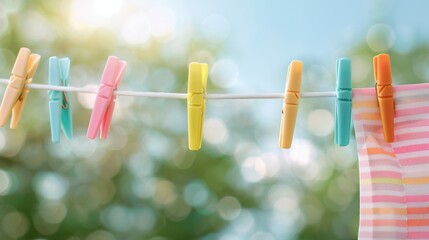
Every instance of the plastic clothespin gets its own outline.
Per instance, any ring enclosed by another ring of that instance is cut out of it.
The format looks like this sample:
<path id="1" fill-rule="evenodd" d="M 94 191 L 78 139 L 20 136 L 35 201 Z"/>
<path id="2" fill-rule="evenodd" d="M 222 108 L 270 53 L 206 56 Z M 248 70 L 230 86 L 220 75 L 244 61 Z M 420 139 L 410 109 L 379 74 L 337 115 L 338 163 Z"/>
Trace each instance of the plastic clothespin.
<path id="1" fill-rule="evenodd" d="M 70 97 L 69 93 L 65 91 L 55 91 L 53 90 L 48 92 L 49 96 L 49 106 L 50 118 L 51 134 L 52 142 L 56 143 L 60 142 L 60 129 L 62 129 L 66 137 L 70 140 L 73 136 L 73 129 L 72 118 L 69 101 Z M 70 58 L 65 58 L 51 57 L 49 60 L 49 85 L 56 86 L 69 86 L 70 64 Z"/>
<path id="2" fill-rule="evenodd" d="M 303 66 L 303 62 L 295 60 L 290 63 L 288 70 L 287 81 L 284 100 L 282 112 L 281 123 L 280 131 L 279 144 L 281 148 L 290 148 L 291 146 L 298 110 L 300 96 L 302 76 Z"/>
<path id="3" fill-rule="evenodd" d="M 188 142 L 190 150 L 197 150 L 201 148 L 202 140 L 202 133 L 203 127 L 206 102 L 204 95 L 206 92 L 208 73 L 208 65 L 204 63 L 198 63 L 194 62 L 189 65 L 188 93 L 187 103 L 188 119 Z"/>
<path id="4" fill-rule="evenodd" d="M 336 90 L 337 94 L 336 103 L 336 116 L 335 137 L 334 139 L 336 144 L 339 146 L 346 146 L 349 144 L 350 136 L 351 124 L 352 102 L 352 94 L 351 71 L 351 63 L 350 59 L 346 58 L 337 59 L 336 66 L 337 89 Z"/>
<path id="5" fill-rule="evenodd" d="M 113 56 L 109 56 L 102 77 L 99 89 L 96 98 L 91 116 L 87 133 L 87 137 L 91 139 L 95 139 L 97 134 L 100 129 L 101 132 L 100 137 L 103 139 L 107 138 L 108 133 L 110 126 L 112 116 L 115 105 L 115 101 L 116 97 L 114 94 L 114 92 L 118 87 L 121 81 L 126 68 L 126 61 L 120 61 L 117 57 Z"/>
<path id="6" fill-rule="evenodd" d="M 27 48 L 21 48 L 16 59 L 16 61 L 11 73 L 10 80 L 7 86 L 2 102 L 0 106 L 0 126 L 4 126 L 9 118 L 10 115 L 12 114 L 10 125 L 10 129 L 15 129 L 19 122 L 26 100 L 29 89 L 24 87 L 26 84 L 31 83 L 32 79 L 37 68 L 40 60 L 40 55 L 35 54 L 31 54 L 31 51 Z"/>
<path id="7" fill-rule="evenodd" d="M 386 142 L 394 142 L 394 102 L 392 80 L 390 61 L 390 58 L 388 54 L 379 54 L 373 58 L 374 68 L 374 76 L 376 83 L 376 93 L 380 111 L 380 115 L 384 134 L 384 138 Z"/>

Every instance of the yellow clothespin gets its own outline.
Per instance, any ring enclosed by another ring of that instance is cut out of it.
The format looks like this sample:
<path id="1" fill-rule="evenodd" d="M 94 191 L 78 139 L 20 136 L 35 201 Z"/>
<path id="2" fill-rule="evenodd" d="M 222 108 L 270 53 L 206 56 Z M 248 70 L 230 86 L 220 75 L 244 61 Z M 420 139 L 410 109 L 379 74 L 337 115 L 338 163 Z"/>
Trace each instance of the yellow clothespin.
<path id="1" fill-rule="evenodd" d="M 202 140 L 202 132 L 204 120 L 205 107 L 206 103 L 204 96 L 206 92 L 208 73 L 208 65 L 204 63 L 198 63 L 194 62 L 189 65 L 188 92 L 187 104 L 188 116 L 188 141 L 190 150 L 197 150 L 201 148 Z"/>
<path id="2" fill-rule="evenodd" d="M 8 84 L 0 106 L 0 126 L 4 126 L 6 123 L 11 113 L 12 113 L 12 118 L 10 124 L 10 129 L 15 129 L 21 117 L 22 112 L 24 107 L 29 89 L 25 88 L 25 85 L 31 82 L 40 60 L 40 55 L 35 54 L 31 54 L 31 51 L 27 48 L 21 48 L 19 52 L 14 66 L 11 73 L 10 81 Z"/>
<path id="3" fill-rule="evenodd" d="M 298 110 L 302 77 L 303 63 L 295 60 L 290 63 L 288 70 L 287 81 L 283 106 L 282 114 L 280 131 L 279 144 L 281 148 L 290 148 L 291 146 Z"/>

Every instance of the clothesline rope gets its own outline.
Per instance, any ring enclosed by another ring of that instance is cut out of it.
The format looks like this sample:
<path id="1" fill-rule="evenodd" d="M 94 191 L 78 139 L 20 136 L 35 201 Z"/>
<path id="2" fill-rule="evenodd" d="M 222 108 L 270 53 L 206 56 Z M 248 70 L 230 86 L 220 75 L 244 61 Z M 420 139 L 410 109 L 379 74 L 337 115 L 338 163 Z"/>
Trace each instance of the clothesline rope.
<path id="1" fill-rule="evenodd" d="M 205 97 L 207 99 L 284 99 L 284 93 L 246 93 L 244 94 L 206 94 Z M 123 91 L 117 90 L 114 95 L 121 96 L 126 96 L 145 97 L 158 98 L 181 99 L 187 99 L 187 93 L 176 93 L 154 92 Z M 76 87 L 66 86 L 68 87 L 60 86 L 56 86 L 41 84 L 30 83 L 26 85 L 26 88 L 30 89 L 49 90 L 86 93 L 96 94 L 99 89 L 89 88 Z M 301 95 L 302 98 L 315 98 L 334 97 L 338 96 L 336 92 L 302 92 Z M 0 79 L 0 84 L 5 84 L 6 86 L 9 82 L 9 79 Z"/>

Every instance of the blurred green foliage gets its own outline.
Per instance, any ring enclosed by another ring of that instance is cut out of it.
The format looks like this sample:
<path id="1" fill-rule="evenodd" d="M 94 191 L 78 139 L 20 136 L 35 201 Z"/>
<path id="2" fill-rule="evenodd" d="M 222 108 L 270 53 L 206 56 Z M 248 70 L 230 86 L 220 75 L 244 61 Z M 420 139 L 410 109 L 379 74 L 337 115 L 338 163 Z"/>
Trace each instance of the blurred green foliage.
<path id="1" fill-rule="evenodd" d="M 332 129 L 326 133 L 312 131 L 308 126 L 312 116 L 318 117 L 334 111 L 333 99 L 302 99 L 293 150 L 277 150 L 276 143 L 280 112 L 274 115 L 264 106 L 271 105 L 279 109 L 281 102 L 238 101 L 233 103 L 221 101 L 208 102 L 206 137 L 201 151 L 193 152 L 187 151 L 186 126 L 186 101 L 120 97 L 108 140 L 89 141 L 85 136 L 93 95 L 76 93 L 72 102 L 76 138 L 69 141 L 64 139 L 57 145 L 51 143 L 48 114 L 48 100 L 46 92 L 33 90 L 30 94 L 20 126 L 17 130 L 0 129 L 0 239 L 154 239 L 353 239 L 357 237 L 359 211 L 357 158 L 354 141 L 346 148 L 333 147 Z M 20 47 L 24 46 L 43 56 L 34 83 L 47 83 L 47 60 L 49 56 L 68 56 L 72 59 L 71 86 L 97 86 L 107 55 L 116 55 L 128 62 L 128 68 L 120 89 L 142 91 L 186 92 L 188 61 L 208 62 L 210 66 L 222 57 L 218 53 L 224 48 L 225 42 L 203 38 L 193 23 L 175 24 L 176 30 L 141 35 L 146 30 L 137 24 L 127 32 L 118 33 L 119 26 L 126 25 L 127 18 L 101 20 L 109 21 L 111 28 L 84 21 L 77 24 L 76 11 L 73 1 L 5 1 L 1 3 L 0 14 L 6 27 L 0 34 L 0 77 L 7 77 Z M 418 83 L 427 80 L 428 47 L 417 47 L 407 52 L 391 52 L 394 83 Z M 376 54 L 365 42 L 349 51 L 353 66 L 354 87 L 368 87 L 372 80 L 372 57 Z M 317 63 L 303 59 L 306 64 L 303 91 L 331 90 L 335 88 L 334 63 L 331 69 L 325 69 Z M 125 6 L 131 15 L 145 14 L 158 5 L 152 2 L 146 6 L 132 1 Z M 209 82 L 209 92 L 225 92 L 222 88 Z M 168 14 L 161 11 L 160 16 L 168 18 Z M 269 144 L 270 151 L 263 147 Z"/>

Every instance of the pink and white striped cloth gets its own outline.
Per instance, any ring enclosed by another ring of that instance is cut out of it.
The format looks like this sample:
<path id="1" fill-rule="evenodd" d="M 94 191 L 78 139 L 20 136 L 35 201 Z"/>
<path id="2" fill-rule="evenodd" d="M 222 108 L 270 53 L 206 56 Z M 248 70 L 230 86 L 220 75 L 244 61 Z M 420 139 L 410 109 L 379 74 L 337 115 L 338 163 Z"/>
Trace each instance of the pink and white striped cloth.
<path id="1" fill-rule="evenodd" d="M 353 115 L 358 151 L 360 179 L 360 216 L 359 239 L 429 239 L 429 84 L 416 84 L 414 85 L 403 85 L 394 87 L 395 111 L 395 141 L 389 144 L 384 141 L 376 95 L 374 88 L 353 89 Z"/>

